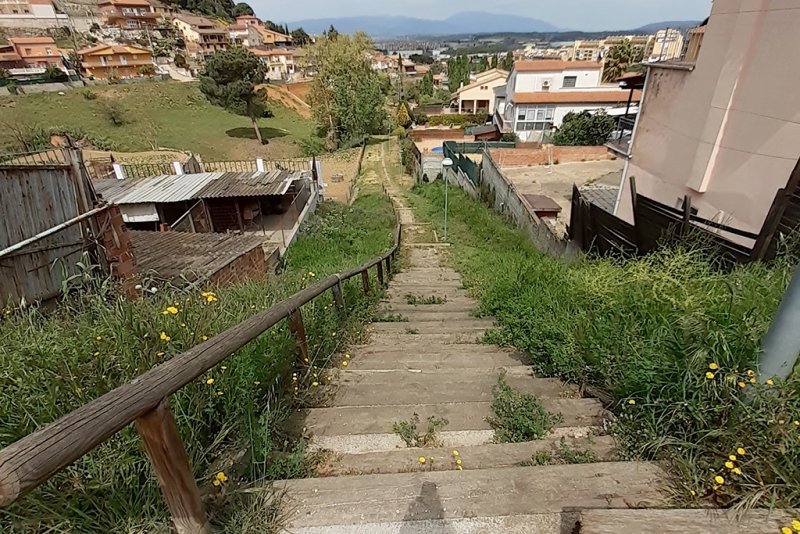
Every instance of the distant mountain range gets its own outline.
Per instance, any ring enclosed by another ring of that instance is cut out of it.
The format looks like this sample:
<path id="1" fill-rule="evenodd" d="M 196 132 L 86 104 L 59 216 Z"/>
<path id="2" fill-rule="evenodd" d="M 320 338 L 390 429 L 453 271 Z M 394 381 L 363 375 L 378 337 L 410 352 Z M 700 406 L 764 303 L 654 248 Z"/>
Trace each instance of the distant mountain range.
<path id="1" fill-rule="evenodd" d="M 290 22 L 289 26 L 293 29 L 300 27 L 311 34 L 320 34 L 332 25 L 340 32 L 351 33 L 360 30 L 374 37 L 469 35 L 474 34 L 543 33 L 549 34 L 567 31 L 542 20 L 505 14 L 469 11 L 458 13 L 444 20 L 434 20 L 400 16 L 365 16 L 309 19 Z M 699 21 L 666 21 L 646 25 L 636 29 L 626 31 L 625 33 L 650 34 L 665 28 L 686 29 L 699 25 Z M 609 32 L 582 32 L 596 34 Z M 620 30 L 612 30 L 613 33 L 620 33 Z"/>
<path id="2" fill-rule="evenodd" d="M 560 29 L 542 20 L 516 16 L 482 12 L 462 12 L 443 20 L 432 20 L 398 16 L 368 16 L 312 19 L 302 20 L 289 23 L 290 28 L 302 27 L 307 32 L 317 34 L 327 30 L 332 24 L 338 32 L 349 33 L 360 30 L 374 37 L 390 37 L 412 35 L 446 35 L 480 33 L 519 32 L 523 33 L 536 32 L 556 32 Z"/>

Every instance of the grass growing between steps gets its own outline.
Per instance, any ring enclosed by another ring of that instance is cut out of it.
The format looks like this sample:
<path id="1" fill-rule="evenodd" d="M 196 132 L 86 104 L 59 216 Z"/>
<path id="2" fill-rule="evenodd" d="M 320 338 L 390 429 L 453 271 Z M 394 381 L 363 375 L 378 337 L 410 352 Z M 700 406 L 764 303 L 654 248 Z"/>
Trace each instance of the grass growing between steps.
<path id="1" fill-rule="evenodd" d="M 440 441 L 437 436 L 438 432 L 442 430 L 450 422 L 445 418 L 439 418 L 432 415 L 427 418 L 427 426 L 424 433 L 419 430 L 420 420 L 418 413 L 414 413 L 409 421 L 401 421 L 393 423 L 393 432 L 397 434 L 403 441 L 407 447 L 436 447 L 440 446 Z"/>
<path id="2" fill-rule="evenodd" d="M 612 259 L 582 260 L 570 265 L 538 253 L 525 234 L 456 188 L 450 188 L 448 230 L 454 266 L 481 303 L 480 313 L 497 317 L 500 327 L 485 337 L 488 342 L 514 346 L 531 354 L 534 370 L 544 376 L 554 376 L 605 391 L 618 418 L 613 426 L 623 458 L 668 460 L 677 476 L 675 499 L 680 504 L 695 506 L 710 503 L 721 505 L 797 506 L 800 497 L 800 381 L 797 369 L 788 380 L 762 385 L 752 375 L 761 343 L 793 271 L 794 262 L 785 257 L 767 265 L 754 263 L 722 273 L 701 249 L 688 244 L 625 262 Z M 440 228 L 444 203 L 443 186 L 439 183 L 415 188 L 408 196 L 419 220 Z M 745 403 L 743 393 L 751 394 L 753 402 Z"/>
<path id="3" fill-rule="evenodd" d="M 495 431 L 494 443 L 512 443 L 532 441 L 543 438 L 552 428 L 556 424 L 563 420 L 562 414 L 553 414 L 546 411 L 539 400 L 535 396 L 528 394 L 523 394 L 507 384 L 502 374 L 493 389 L 495 398 L 491 406 L 496 416 L 489 419 L 489 423 Z"/>
<path id="4" fill-rule="evenodd" d="M 0 447 L 6 446 L 63 415 L 232 326 L 331 273 L 361 264 L 391 247 L 395 223 L 389 199 L 364 191 L 352 207 L 330 202 L 322 203 L 313 217 L 303 227 L 298 241 L 289 249 L 284 272 L 268 281 L 252 281 L 225 287 L 185 290 L 167 286 L 129 302 L 118 298 L 110 281 L 87 279 L 92 285 L 70 293 L 55 312 L 44 313 L 32 307 L 0 313 Z M 325 369 L 349 342 L 359 337 L 380 296 L 364 297 L 359 278 L 343 284 L 348 318 L 340 324 L 330 291 L 302 308 L 309 345 L 310 362 L 297 362 L 294 343 L 284 320 L 171 397 L 171 403 L 193 470 L 215 527 L 221 532 L 264 532 L 270 517 L 277 517 L 262 486 L 267 480 L 307 475 L 314 462 L 288 431 L 289 416 L 326 387 Z M 0 509 L 0 532 L 90 533 L 168 532 L 170 520 L 150 465 L 134 427 L 130 425 L 12 506 Z M 253 510 L 256 518 L 243 515 L 245 509 Z M 145 288 L 158 286 L 145 280 Z"/>

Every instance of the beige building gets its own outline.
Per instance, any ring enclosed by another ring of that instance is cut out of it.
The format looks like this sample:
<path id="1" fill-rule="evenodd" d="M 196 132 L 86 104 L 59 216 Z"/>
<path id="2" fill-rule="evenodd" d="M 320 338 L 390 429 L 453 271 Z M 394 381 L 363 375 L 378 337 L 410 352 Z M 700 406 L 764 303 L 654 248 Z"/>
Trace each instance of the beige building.
<path id="1" fill-rule="evenodd" d="M 205 17 L 186 14 L 181 14 L 173 17 L 173 26 L 182 33 L 187 51 L 192 57 L 201 59 L 211 55 L 216 51 L 230 48 L 230 39 L 228 30 L 216 21 Z"/>
<path id="2" fill-rule="evenodd" d="M 273 49 L 269 50 L 253 49 L 252 52 L 261 59 L 266 66 L 266 77 L 271 80 L 283 80 L 287 81 L 293 79 L 296 71 L 294 59 L 293 55 L 293 51 L 284 49 Z"/>
<path id="3" fill-rule="evenodd" d="M 573 45 L 569 50 L 567 59 L 570 61 L 598 61 L 602 50 L 600 40 L 576 40 Z"/>
<path id="4" fill-rule="evenodd" d="M 57 13 L 52 0 L 0 0 L 0 27 L 21 28 L 58 28 L 69 24 L 67 14 Z"/>
<path id="5" fill-rule="evenodd" d="M 459 113 L 486 113 L 490 114 L 494 113 L 496 96 L 494 89 L 506 84 L 509 74 L 508 72 L 500 69 L 491 69 L 491 70 L 478 74 L 475 81 L 456 90 L 452 97 L 453 107 L 457 107 Z"/>
<path id="6" fill-rule="evenodd" d="M 800 48 L 800 1 L 777 2 L 740 0 L 727 0 L 714 3 L 696 63 L 670 62 L 650 64 L 640 115 L 633 135 L 630 159 L 627 163 L 615 214 L 629 222 L 633 221 L 629 177 L 635 177 L 638 194 L 677 208 L 686 194 L 700 217 L 721 222 L 738 229 L 759 233 L 778 189 L 785 187 L 800 154 L 800 101 L 797 97 L 800 75 L 796 62 L 786 59 L 786 52 Z M 738 238 L 742 244 L 753 244 Z"/>
<path id="7" fill-rule="evenodd" d="M 659 61 L 665 61 L 674 60 L 680 58 L 683 52 L 684 38 L 682 33 L 675 29 L 660 30 L 655 34 L 651 51 L 647 56 L 648 61 L 652 62 Z"/>

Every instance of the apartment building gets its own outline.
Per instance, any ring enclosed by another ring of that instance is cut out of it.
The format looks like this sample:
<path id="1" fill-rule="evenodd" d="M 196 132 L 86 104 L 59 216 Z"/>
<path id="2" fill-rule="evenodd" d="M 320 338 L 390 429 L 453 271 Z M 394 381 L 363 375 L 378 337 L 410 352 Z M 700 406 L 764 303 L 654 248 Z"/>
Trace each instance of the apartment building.
<path id="1" fill-rule="evenodd" d="M 37 28 L 41 29 L 52 28 L 59 28 L 68 24 L 68 15 L 57 12 L 52 0 L 0 0 L 0 27 L 17 28 Z"/>
<path id="2" fill-rule="evenodd" d="M 183 36 L 187 51 L 193 58 L 202 59 L 217 51 L 226 49 L 230 47 L 230 40 L 229 31 L 215 20 L 206 17 L 184 14 L 173 16 L 173 25 Z"/>
<path id="3" fill-rule="evenodd" d="M 108 26 L 114 26 L 124 30 L 139 30 L 150 27 L 154 27 L 164 16 L 157 13 L 155 7 L 146 0 L 104 0 L 99 6 L 102 22 Z"/>
<path id="4" fill-rule="evenodd" d="M 293 51 L 284 49 L 273 49 L 269 50 L 253 49 L 252 52 L 261 59 L 266 66 L 266 77 L 271 80 L 290 80 L 294 77 L 296 70 L 293 54 Z"/>
<path id="5" fill-rule="evenodd" d="M 81 66 L 87 76 L 100 79 L 125 78 L 141 76 L 142 67 L 146 65 L 155 65 L 150 51 L 140 47 L 117 45 L 107 45 L 103 44 L 78 51 L 82 61 Z"/>
<path id="6" fill-rule="evenodd" d="M 657 31 L 654 37 L 652 50 L 645 56 L 649 62 L 674 60 L 680 58 L 683 52 L 684 42 L 684 37 L 682 33 L 675 29 L 666 29 Z"/>
<path id="7" fill-rule="evenodd" d="M 250 48 L 258 47 L 264 45 L 263 37 L 261 32 L 263 28 L 257 18 L 252 16 L 240 16 L 236 18 L 236 23 L 227 27 L 231 43 L 235 44 L 239 44 L 245 47 Z"/>
<path id="8" fill-rule="evenodd" d="M 667 205 L 681 207 L 684 196 L 690 196 L 692 209 L 702 218 L 714 220 L 744 231 L 759 233 L 778 190 L 785 187 L 800 155 L 800 100 L 796 98 L 800 72 L 785 54 L 800 45 L 800 2 L 750 2 L 743 0 L 715 1 L 707 25 L 689 35 L 702 36 L 702 47 L 697 46 L 695 61 L 658 62 L 649 64 L 643 99 L 616 208 L 617 216 L 631 223 L 633 219 L 629 177 L 635 177 L 637 193 Z M 742 237 L 722 235 L 750 246 Z"/>
<path id="9" fill-rule="evenodd" d="M 493 69 L 478 74 L 475 80 L 468 85 L 458 88 L 452 96 L 452 107 L 456 107 L 459 113 L 494 113 L 496 101 L 495 89 L 500 86 L 505 86 L 509 77 L 509 73 L 501 69 Z"/>
<path id="10" fill-rule="evenodd" d="M 49 37 L 15 37 L 9 39 L 11 49 L 13 50 L 13 54 L 19 57 L 19 64 L 22 68 L 33 69 L 43 69 L 51 65 L 65 70 L 62 56 L 66 56 L 66 51 L 58 49 L 54 40 Z"/>
<path id="11" fill-rule="evenodd" d="M 500 130 L 516 133 L 523 142 L 541 142 L 545 132 L 561 125 L 566 114 L 570 112 L 593 111 L 625 106 L 629 98 L 636 103 L 642 98 L 639 91 L 632 92 L 620 89 L 617 84 L 601 84 L 602 64 L 589 61 L 533 60 L 516 62 L 504 90 L 496 90 L 496 112 L 492 118 Z"/>

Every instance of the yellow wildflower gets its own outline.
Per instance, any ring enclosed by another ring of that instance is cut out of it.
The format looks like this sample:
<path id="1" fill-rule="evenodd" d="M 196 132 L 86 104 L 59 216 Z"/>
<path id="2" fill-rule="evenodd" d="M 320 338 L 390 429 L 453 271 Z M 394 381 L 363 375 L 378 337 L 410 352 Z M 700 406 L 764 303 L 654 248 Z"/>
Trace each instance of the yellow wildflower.
<path id="1" fill-rule="evenodd" d="M 209 338 L 205 335 L 202 335 L 201 338 L 202 341 L 205 341 Z"/>
<path id="2" fill-rule="evenodd" d="M 349 354 L 345 354 L 345 358 L 349 359 L 350 357 L 350 355 Z"/>
<path id="3" fill-rule="evenodd" d="M 217 391 L 217 395 L 219 396 L 223 395 L 223 392 L 221 391 Z"/>
<path id="4" fill-rule="evenodd" d="M 333 337 L 337 336 L 336 335 L 336 332 L 332 332 L 331 335 Z"/>
<path id="5" fill-rule="evenodd" d="M 316 387 L 317 386 L 319 385 L 318 382 L 314 381 L 316 382 L 312 382 L 312 386 Z"/>
<path id="6" fill-rule="evenodd" d="M 224 371 L 225 370 L 228 368 L 225 366 L 221 366 L 220 369 Z"/>
<path id="7" fill-rule="evenodd" d="M 696 496 L 696 492 L 694 490 L 690 490 L 690 494 L 693 496 Z"/>
<path id="8" fill-rule="evenodd" d="M 162 352 L 157 352 L 156 356 L 159 357 L 161 357 L 165 354 Z"/>
<path id="9" fill-rule="evenodd" d="M 79 393 L 82 392 L 82 388 L 77 388 L 76 391 L 77 392 Z"/>
<path id="10" fill-rule="evenodd" d="M 707 379 L 713 379 L 715 375 L 711 372 L 707 372 L 705 376 L 706 376 Z"/>
<path id="11" fill-rule="evenodd" d="M 329 381 L 333 378 L 330 376 L 328 376 L 327 379 Z"/>
<path id="12" fill-rule="evenodd" d="M 186 326 L 185 323 L 181 323 L 180 325 L 181 327 L 185 327 Z"/>
<path id="13" fill-rule="evenodd" d="M 747 385 L 743 382 L 738 382 L 738 384 L 740 388 L 743 388 Z"/>
<path id="14" fill-rule="evenodd" d="M 733 455 L 733 454 L 729 456 L 729 460 L 734 461 L 738 460 L 737 459 L 736 455 Z"/>
<path id="15" fill-rule="evenodd" d="M 461 459 L 457 459 L 456 462 L 457 465 L 461 465 L 462 462 Z"/>
<path id="16" fill-rule="evenodd" d="M 174 306 L 171 306 L 167 308 L 166 309 L 164 312 L 165 316 L 167 314 L 172 314 L 174 315 L 178 313 L 179 312 L 178 308 Z"/>
<path id="17" fill-rule="evenodd" d="M 206 297 L 206 299 L 207 303 L 211 303 L 219 300 L 212 294 Z"/>
<path id="18" fill-rule="evenodd" d="M 767 381 L 766 379 L 766 384 L 770 386 L 774 385 L 774 383 L 772 379 L 768 379 Z"/>
<path id="19" fill-rule="evenodd" d="M 101 336 L 97 336 L 96 339 L 98 341 L 99 341 L 103 338 Z"/>
<path id="20" fill-rule="evenodd" d="M 792 530 L 788 527 L 782 527 L 781 529 L 781 533 L 784 534 L 793 534 Z"/>
<path id="21" fill-rule="evenodd" d="M 453 450 L 453 451 L 452 455 L 457 457 L 459 454 L 457 450 Z"/>
<path id="22" fill-rule="evenodd" d="M 756 383 L 756 379 L 754 378 L 750 378 L 749 381 L 751 384 L 755 384 Z"/>
<path id="23" fill-rule="evenodd" d="M 742 473 L 741 469 L 737 467 L 732 470 L 733 473 L 737 475 L 741 475 Z"/>
<path id="24" fill-rule="evenodd" d="M 425 457 L 419 457 L 419 463 L 424 464 L 426 461 Z"/>
<path id="25" fill-rule="evenodd" d="M 795 426 L 800 426 L 800 421 L 794 421 Z"/>
<path id="26" fill-rule="evenodd" d="M 218 472 L 215 478 L 221 482 L 227 482 L 228 478 L 225 474 L 224 472 Z"/>
<path id="27" fill-rule="evenodd" d="M 718 365 L 715 363 L 710 363 L 709 365 L 709 369 L 713 370 L 717 370 L 718 369 Z"/>
<path id="28" fill-rule="evenodd" d="M 752 370 L 747 370 L 747 375 L 752 377 L 753 376 L 755 375 L 754 371 Z"/>
<path id="29" fill-rule="evenodd" d="M 795 530 L 800 531 L 800 521 L 796 520 L 793 520 L 792 522 L 792 526 Z"/>
<path id="30" fill-rule="evenodd" d="M 744 456 L 746 451 L 745 450 L 744 448 L 739 447 L 737 450 L 737 454 L 741 456 Z"/>
<path id="31" fill-rule="evenodd" d="M 217 487 L 220 486 L 220 481 L 216 479 L 213 480 L 213 485 Z"/>
<path id="32" fill-rule="evenodd" d="M 160 339 L 163 340 L 167 340 L 168 337 L 164 331 L 162 331 L 160 335 Z"/>
<path id="33" fill-rule="evenodd" d="M 724 484 L 725 481 L 723 477 L 718 475 L 716 475 L 714 480 L 720 485 Z"/>
<path id="34" fill-rule="evenodd" d="M 725 467 L 729 469 L 733 469 L 734 467 L 734 466 L 733 462 L 729 461 L 725 463 Z"/>
<path id="35" fill-rule="evenodd" d="M 630 399 L 628 402 L 629 405 L 635 405 L 636 403 L 634 399 Z"/>
<path id="36" fill-rule="evenodd" d="M 251 305 L 250 307 L 251 309 L 255 309 L 255 305 Z"/>
<path id="37" fill-rule="evenodd" d="M 312 272 L 310 270 L 308 274 L 310 277 L 314 277 L 316 275 Z"/>
<path id="38" fill-rule="evenodd" d="M 100 352 L 99 354 L 99 351 L 96 351 L 92 354 L 95 356 L 99 356 Z"/>
<path id="39" fill-rule="evenodd" d="M 304 362 L 307 363 L 309 362 L 308 358 L 304 358 Z"/>
<path id="40" fill-rule="evenodd" d="M 260 381 L 254 381 L 254 385 L 258 386 L 259 384 L 260 386 Z"/>
<path id="41" fill-rule="evenodd" d="M 206 382 L 209 386 L 210 385 L 214 383 L 214 379 L 212 378 L 208 378 Z"/>
<path id="42" fill-rule="evenodd" d="M 348 362 L 347 361 L 343 361 L 342 364 L 342 366 L 346 367 L 348 364 Z"/>
<path id="43" fill-rule="evenodd" d="M 292 377 L 293 382 L 294 381 L 297 381 L 297 377 Z"/>

